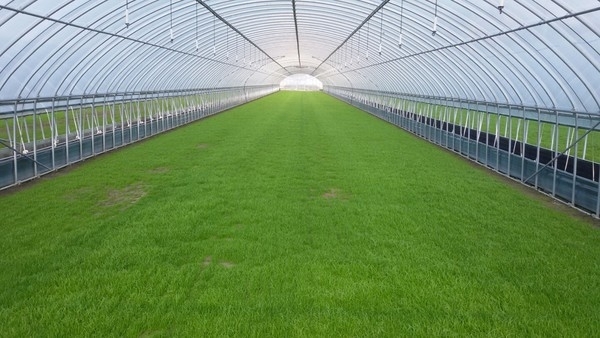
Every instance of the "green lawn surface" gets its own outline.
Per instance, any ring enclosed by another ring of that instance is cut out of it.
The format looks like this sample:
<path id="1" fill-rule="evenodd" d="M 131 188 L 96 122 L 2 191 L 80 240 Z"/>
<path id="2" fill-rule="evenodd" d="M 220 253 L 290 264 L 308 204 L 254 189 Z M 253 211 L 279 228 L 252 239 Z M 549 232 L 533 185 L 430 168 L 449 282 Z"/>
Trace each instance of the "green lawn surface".
<path id="1" fill-rule="evenodd" d="M 591 222 L 555 208 L 544 198 L 535 198 L 488 171 L 322 93 L 280 92 L 218 115 L 101 156 L 0 195 L 2 210 L 0 226 L 0 337 L 42 336 L 155 337 L 171 336 L 312 337 L 491 336 L 598 336 L 600 332 L 600 229 Z"/>

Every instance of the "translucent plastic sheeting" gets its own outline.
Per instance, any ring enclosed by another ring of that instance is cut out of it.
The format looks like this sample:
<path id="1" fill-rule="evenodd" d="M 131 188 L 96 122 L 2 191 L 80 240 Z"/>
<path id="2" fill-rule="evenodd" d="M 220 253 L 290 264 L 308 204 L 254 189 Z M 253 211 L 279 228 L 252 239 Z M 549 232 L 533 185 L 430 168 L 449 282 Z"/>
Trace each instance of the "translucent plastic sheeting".
<path id="1" fill-rule="evenodd" d="M 317 91 L 323 89 L 323 85 L 321 81 L 314 77 L 310 75 L 306 74 L 294 74 L 284 79 L 280 84 L 280 89 L 284 90 L 303 91 Z"/>
<path id="2" fill-rule="evenodd" d="M 332 1 L 322 0 L 288 1 L 178 0 L 42 1 L 22 0 L 14 1 L 0 0 L 0 101 L 27 98 L 246 86 L 276 84 L 291 74 L 311 74 L 326 85 L 545 108 L 569 110 L 597 114 L 600 109 L 600 3 L 595 0 L 469 0 L 459 1 L 437 0 Z"/>

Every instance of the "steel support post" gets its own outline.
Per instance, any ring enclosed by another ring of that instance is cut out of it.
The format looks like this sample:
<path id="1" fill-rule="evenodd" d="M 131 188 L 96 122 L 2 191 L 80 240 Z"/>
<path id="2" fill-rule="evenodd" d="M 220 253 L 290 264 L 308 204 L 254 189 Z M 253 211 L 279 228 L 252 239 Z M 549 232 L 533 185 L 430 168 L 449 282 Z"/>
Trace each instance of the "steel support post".
<path id="1" fill-rule="evenodd" d="M 573 171 L 572 186 L 571 199 L 571 203 L 574 207 L 575 203 L 576 191 L 576 182 L 578 163 L 578 147 L 579 141 L 575 142 L 575 146 L 573 158 L 574 163 L 573 164 Z M 574 136 L 577 141 L 579 139 L 578 132 L 578 114 L 574 113 L 573 113 L 575 120 L 575 125 Z"/>
<path id="2" fill-rule="evenodd" d="M 34 100 L 33 109 L 33 120 L 32 124 L 33 130 L 33 157 L 34 161 L 33 165 L 34 167 L 34 177 L 38 177 L 38 172 L 37 149 L 37 121 L 36 123 L 37 117 L 37 100 Z"/>
<path id="3" fill-rule="evenodd" d="M 522 139 L 520 147 L 521 161 L 521 172 L 520 176 L 521 182 L 523 182 L 525 174 L 525 146 L 527 142 L 528 122 L 525 117 L 525 109 L 523 106 L 522 110 L 523 114 L 522 116 L 523 126 L 523 132 Z"/>
<path id="4" fill-rule="evenodd" d="M 555 112 L 555 123 L 554 134 L 555 144 L 554 155 L 557 156 L 559 147 L 559 134 L 560 136 L 559 130 L 558 113 L 555 109 L 554 114 Z M 557 170 L 558 166 L 557 162 L 553 162 L 553 175 L 552 192 L 552 196 L 556 198 L 556 184 Z"/>
<path id="5" fill-rule="evenodd" d="M 55 113 L 55 100 L 53 97 L 52 101 L 51 114 L 51 138 L 52 136 L 51 145 L 51 154 L 52 166 L 52 170 L 56 170 L 55 155 L 56 157 L 55 150 L 55 149 L 58 143 L 58 132 Z"/>
<path id="6" fill-rule="evenodd" d="M 82 108 L 83 110 L 83 95 L 80 99 L 79 106 L 79 117 L 77 122 L 76 120 L 77 126 L 78 124 L 79 142 L 79 160 L 81 160 L 84 158 L 83 153 L 83 140 L 85 136 L 85 132 L 84 128 L 82 124 L 83 119 L 82 114 L 83 116 Z"/>
<path id="7" fill-rule="evenodd" d="M 13 159 L 13 171 L 14 179 L 13 177 L 14 184 L 18 184 L 18 171 L 17 150 L 16 152 L 17 146 L 17 139 L 16 132 L 18 120 L 17 113 L 18 101 L 15 101 L 13 111 L 13 138 L 14 142 Z"/>
<path id="8" fill-rule="evenodd" d="M 540 159 L 540 154 L 541 144 L 542 134 L 543 130 L 541 120 L 541 113 L 539 108 L 537 109 L 538 121 L 538 131 L 537 140 L 536 161 L 536 173 L 539 169 Z M 537 190 L 538 188 L 538 175 L 535 176 L 535 181 L 534 185 Z"/>

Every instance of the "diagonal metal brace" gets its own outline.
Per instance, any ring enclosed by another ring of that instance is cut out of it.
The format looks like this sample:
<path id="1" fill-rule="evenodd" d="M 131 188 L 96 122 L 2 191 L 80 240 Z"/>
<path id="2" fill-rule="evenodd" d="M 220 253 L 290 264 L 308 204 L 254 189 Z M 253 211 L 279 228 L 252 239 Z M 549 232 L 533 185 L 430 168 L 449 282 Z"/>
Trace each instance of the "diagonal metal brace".
<path id="1" fill-rule="evenodd" d="M 600 125 L 600 121 L 598 121 L 593 127 L 589 129 L 581 136 L 570 145 L 563 151 L 550 160 L 550 161 L 540 168 L 534 173 L 525 180 L 522 182 L 526 183 L 531 179 L 538 175 L 539 173 L 550 165 L 572 148 L 580 141 L 591 132 L 595 130 L 596 127 Z M 576 172 L 572 174 L 576 175 Z"/>
<path id="2" fill-rule="evenodd" d="M 52 171 L 52 169 L 38 161 L 31 157 L 21 152 L 14 148 L 5 140 L 4 139 L 0 139 L 0 143 L 13 151 L 30 160 L 47 169 L 50 171 Z"/>

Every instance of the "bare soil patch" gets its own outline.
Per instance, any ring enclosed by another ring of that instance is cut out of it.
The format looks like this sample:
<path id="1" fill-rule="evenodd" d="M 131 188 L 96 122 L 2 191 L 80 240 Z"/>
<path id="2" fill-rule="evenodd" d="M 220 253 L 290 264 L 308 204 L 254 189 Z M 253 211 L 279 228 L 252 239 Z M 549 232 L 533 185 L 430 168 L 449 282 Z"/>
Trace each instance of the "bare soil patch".
<path id="1" fill-rule="evenodd" d="M 201 264 L 202 267 L 205 268 L 211 265 L 212 261 L 212 257 L 211 256 L 207 256 L 207 258 L 206 256 Z"/>
<path id="2" fill-rule="evenodd" d="M 169 172 L 171 170 L 167 167 L 157 167 L 147 171 L 151 174 L 164 174 Z"/>
<path id="3" fill-rule="evenodd" d="M 144 185 L 140 183 L 136 183 L 120 189 L 113 189 L 108 192 L 106 198 L 98 203 L 99 205 L 105 207 L 121 206 L 122 208 L 126 208 L 136 203 L 147 194 Z"/>
<path id="4" fill-rule="evenodd" d="M 158 330 L 149 330 L 140 334 L 139 338 L 149 338 L 153 337 L 162 336 L 164 333 L 164 331 Z"/>
<path id="5" fill-rule="evenodd" d="M 228 261 L 222 261 L 221 260 L 220 265 L 227 269 L 230 269 L 234 267 L 236 265 L 232 262 Z"/>
<path id="6" fill-rule="evenodd" d="M 330 189 L 322 195 L 323 198 L 328 199 L 333 199 L 338 197 L 339 195 L 339 190 L 334 188 L 332 188 Z"/>
<path id="7" fill-rule="evenodd" d="M 197 147 L 197 148 L 201 150 L 206 149 L 210 146 L 209 145 L 205 143 L 200 143 L 202 144 L 198 144 Z"/>
<path id="8" fill-rule="evenodd" d="M 328 200 L 337 199 L 343 199 L 343 200 L 347 199 L 348 195 L 341 190 L 342 189 L 334 188 L 330 188 L 330 189 L 321 195 L 321 197 Z"/>
<path id="9" fill-rule="evenodd" d="M 65 200 L 70 202 L 74 202 L 94 192 L 92 188 L 88 187 L 81 187 L 83 188 L 76 189 L 65 194 L 64 197 Z"/>

